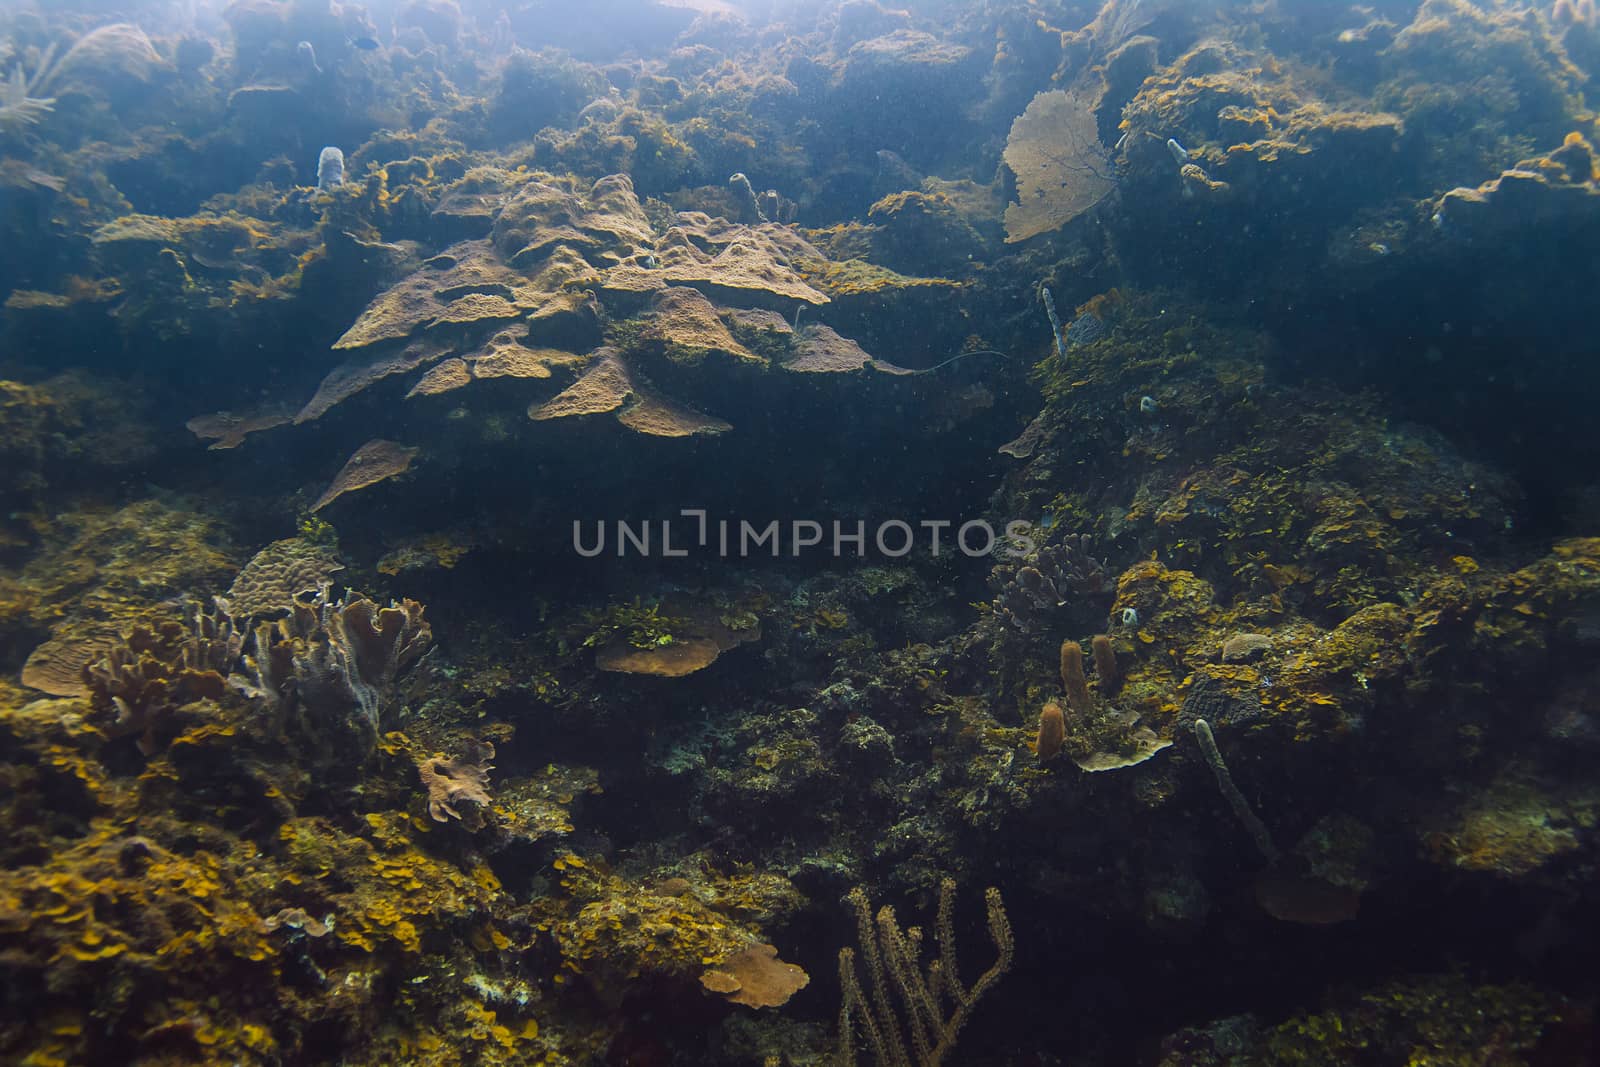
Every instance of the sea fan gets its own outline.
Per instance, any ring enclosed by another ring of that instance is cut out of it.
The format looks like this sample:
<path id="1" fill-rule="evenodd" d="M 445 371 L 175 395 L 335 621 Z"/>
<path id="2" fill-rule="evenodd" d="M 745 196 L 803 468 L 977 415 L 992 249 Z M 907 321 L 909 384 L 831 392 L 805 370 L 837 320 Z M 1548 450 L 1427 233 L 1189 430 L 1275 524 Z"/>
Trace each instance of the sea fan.
<path id="1" fill-rule="evenodd" d="M 1140 0 L 1121 0 L 1114 5 L 1105 36 L 1104 50 L 1109 52 L 1127 40 L 1155 18 L 1159 11 L 1161 5 L 1157 3 L 1145 3 Z"/>
<path id="2" fill-rule="evenodd" d="M 1002 158 L 1016 176 L 1018 201 L 1006 207 L 1004 219 L 1007 243 L 1017 242 L 1056 229 L 1096 205 L 1117 187 L 1116 173 L 1111 154 L 1099 140 L 1091 95 L 1084 91 L 1051 90 L 1039 93 L 1012 125 Z"/>
<path id="3" fill-rule="evenodd" d="M 99 27 L 76 40 L 66 52 L 53 62 L 54 45 L 47 51 L 31 83 L 33 93 L 49 90 L 69 70 L 84 68 L 93 76 L 108 73 L 119 73 L 141 81 L 148 80 L 152 72 L 168 66 L 140 27 L 131 23 L 114 23 Z"/>

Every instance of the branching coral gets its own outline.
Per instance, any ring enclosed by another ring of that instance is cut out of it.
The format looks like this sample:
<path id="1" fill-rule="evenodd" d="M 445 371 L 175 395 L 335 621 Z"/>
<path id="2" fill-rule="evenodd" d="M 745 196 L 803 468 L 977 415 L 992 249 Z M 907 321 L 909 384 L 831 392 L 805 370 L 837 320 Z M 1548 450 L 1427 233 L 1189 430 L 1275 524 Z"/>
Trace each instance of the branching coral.
<path id="1" fill-rule="evenodd" d="M 1044 628 L 1057 610 L 1075 602 L 1095 604 L 1109 599 L 1115 585 L 1103 562 L 1091 555 L 1089 540 L 1077 535 L 1067 535 L 1057 542 L 1040 549 L 1036 556 L 1013 571 L 996 567 L 991 578 L 1002 587 L 993 602 L 995 616 L 1017 630 L 1031 632 Z"/>
<path id="2" fill-rule="evenodd" d="M 4 83 L 0 83 L 0 126 L 24 126 L 36 124 L 53 109 L 55 98 L 33 96 L 37 83 L 42 80 L 38 71 L 31 80 L 26 74 L 22 66 L 18 64 Z"/>
<path id="3" fill-rule="evenodd" d="M 954 924 L 954 880 L 946 878 L 941 883 L 937 922 L 938 957 L 922 965 L 920 928 L 901 929 L 892 907 L 884 906 L 873 920 L 866 892 L 858 888 L 848 896 L 856 914 L 861 951 L 866 961 L 872 999 L 870 1004 L 854 965 L 854 950 L 841 948 L 839 962 L 843 1000 L 841 1005 L 839 1062 L 847 1067 L 856 1063 L 856 1028 L 859 1023 L 881 1067 L 936 1067 L 950 1056 L 960 1031 L 978 1000 L 1010 969 L 1014 952 L 1014 938 L 998 889 L 990 887 L 985 894 L 989 932 L 998 952 L 998 960 L 969 987 L 963 986 L 956 966 Z M 909 1030 L 913 1055 L 908 1055 L 901 1028 Z M 891 985 L 900 999 L 899 1011 L 890 997 Z M 947 1015 L 943 1001 L 951 1003 Z"/>
<path id="4" fill-rule="evenodd" d="M 69 69 L 89 64 L 99 69 L 119 69 L 142 79 L 163 61 L 141 29 L 130 23 L 115 23 L 98 28 L 80 38 L 64 53 L 57 56 L 57 44 L 52 44 L 39 57 L 32 75 L 28 75 L 20 62 L 12 68 L 11 76 L 0 86 L 0 127 L 34 125 L 52 110 L 57 98 L 46 95 Z"/>
<path id="5" fill-rule="evenodd" d="M 140 751 L 149 756 L 161 748 L 177 709 L 199 700 L 223 701 L 228 692 L 227 677 L 242 650 L 243 639 L 225 613 L 208 614 L 196 607 L 190 628 L 172 621 L 153 628 L 141 626 L 108 648 L 102 656 L 85 668 L 83 676 L 96 711 L 115 714 L 108 722 L 109 730 L 118 735 L 137 734 Z"/>

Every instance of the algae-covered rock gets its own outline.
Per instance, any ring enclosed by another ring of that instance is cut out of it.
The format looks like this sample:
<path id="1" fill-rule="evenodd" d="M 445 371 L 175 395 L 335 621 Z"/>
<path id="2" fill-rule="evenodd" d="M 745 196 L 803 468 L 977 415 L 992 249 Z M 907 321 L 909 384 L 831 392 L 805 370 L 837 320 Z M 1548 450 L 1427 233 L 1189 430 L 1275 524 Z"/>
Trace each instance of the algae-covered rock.
<path id="1" fill-rule="evenodd" d="M 744 987 L 746 978 L 759 987 L 758 963 L 749 960 L 745 953 L 769 949 L 754 923 L 791 910 L 798 901 L 794 888 L 781 876 L 759 871 L 723 880 L 671 876 L 646 885 L 603 873 L 569 852 L 552 861 L 564 894 L 544 907 L 558 913 L 550 922 L 560 953 L 581 971 L 586 986 L 604 1001 L 614 1003 L 624 996 L 630 983 L 644 977 L 676 982 L 698 989 L 709 968 L 736 978 L 738 986 L 718 976 L 703 985 L 707 991 L 731 995 Z M 782 976 L 770 976 L 793 990 L 803 985 L 804 974 L 795 975 L 788 965 L 774 964 L 783 968 Z"/>
<path id="2" fill-rule="evenodd" d="M 903 191 L 874 202 L 867 216 L 880 227 L 873 240 L 875 257 L 887 266 L 900 271 L 925 270 L 960 270 L 986 253 L 985 241 L 963 210 L 963 206 L 945 192 Z"/>
<path id="3" fill-rule="evenodd" d="M 69 373 L 30 383 L 0 380 L 0 499 L 14 513 L 56 481 L 76 482 L 91 474 L 98 476 L 148 460 L 155 452 L 149 428 L 140 421 L 141 396 L 137 390 L 114 389 L 83 374 Z"/>
<path id="4" fill-rule="evenodd" d="M 1499 176 L 1473 188 L 1460 187 L 1446 192 L 1439 200 L 1431 221 L 1447 238 L 1484 241 L 1500 240 L 1509 234 L 1526 234 L 1533 230 L 1552 227 L 1581 227 L 1593 225 L 1600 200 L 1600 163 L 1591 144 L 1578 132 L 1569 133 L 1560 147 L 1543 156 L 1522 160 Z"/>
<path id="5" fill-rule="evenodd" d="M 698 363 L 714 352 L 734 360 L 761 364 L 765 361 L 738 342 L 723 323 L 710 301 L 697 290 L 686 287 L 671 287 L 656 294 L 641 337 L 664 345 L 669 359 L 682 363 Z"/>
<path id="6" fill-rule="evenodd" d="M 0 645 L 18 665 L 46 636 L 121 631 L 159 615 L 159 602 L 170 599 L 204 601 L 207 590 L 218 588 L 234 568 L 226 533 L 214 517 L 167 502 L 146 499 L 120 508 L 87 508 L 64 512 L 38 525 L 38 548 L 21 568 L 0 575 Z"/>
<path id="7" fill-rule="evenodd" d="M 611 175 L 596 182 L 584 195 L 547 182 L 531 182 L 523 185 L 497 214 L 492 240 L 510 265 L 525 268 L 540 261 L 556 244 L 573 246 L 591 258 L 605 252 L 627 252 L 650 243 L 655 233 L 635 194 L 632 181 L 627 175 Z"/>
<path id="8" fill-rule="evenodd" d="M 1516 1059 L 1540 1046 L 1544 1039 L 1560 1030 L 1561 1000 L 1525 984 L 1480 984 L 1453 972 L 1391 980 L 1369 987 L 1342 988 L 1329 994 L 1324 1003 L 1275 1024 L 1248 1014 L 1182 1030 L 1163 1039 L 1160 1066 L 1328 1062 L 1381 1050 L 1382 1055 L 1412 1058 L 1424 1057 L 1442 1064 L 1469 1064 L 1482 1056 L 1485 1047 L 1503 1050 Z"/>

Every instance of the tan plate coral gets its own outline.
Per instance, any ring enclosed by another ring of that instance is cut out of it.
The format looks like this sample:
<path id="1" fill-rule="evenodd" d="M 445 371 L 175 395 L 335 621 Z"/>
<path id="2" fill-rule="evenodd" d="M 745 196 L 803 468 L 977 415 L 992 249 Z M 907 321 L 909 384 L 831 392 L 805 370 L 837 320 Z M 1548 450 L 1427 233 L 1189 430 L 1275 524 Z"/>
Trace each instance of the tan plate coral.
<path id="1" fill-rule="evenodd" d="M 364 444 L 353 453 L 331 483 L 309 510 L 314 514 L 344 494 L 360 490 L 404 473 L 420 450 L 383 439 L 374 439 Z"/>
<path id="2" fill-rule="evenodd" d="M 681 598 L 665 600 L 656 611 L 667 627 L 662 637 L 643 646 L 634 642 L 628 633 L 620 633 L 599 648 L 596 654 L 596 666 L 602 671 L 676 678 L 702 670 L 718 659 L 721 654 L 739 645 L 761 639 L 761 626 L 753 617 L 732 618 L 711 602 Z"/>

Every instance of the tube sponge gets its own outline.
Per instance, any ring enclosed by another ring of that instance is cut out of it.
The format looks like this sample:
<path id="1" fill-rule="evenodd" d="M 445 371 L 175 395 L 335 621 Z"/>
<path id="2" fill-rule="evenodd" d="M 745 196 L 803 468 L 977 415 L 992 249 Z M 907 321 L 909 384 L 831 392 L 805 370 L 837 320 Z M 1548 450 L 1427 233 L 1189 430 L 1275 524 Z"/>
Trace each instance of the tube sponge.
<path id="1" fill-rule="evenodd" d="M 1277 862 L 1279 855 L 1266 826 L 1249 805 L 1248 801 L 1235 783 L 1221 755 L 1210 726 L 1205 719 L 1198 718 L 1193 721 L 1192 729 L 1207 763 L 1211 768 L 1221 790 L 1241 824 L 1247 829 L 1258 850 L 1269 865 Z"/>
<path id="2" fill-rule="evenodd" d="M 319 157 L 317 171 L 317 187 L 319 191 L 327 191 L 344 182 L 345 165 L 342 150 L 336 147 L 331 146 L 322 148 Z"/>

